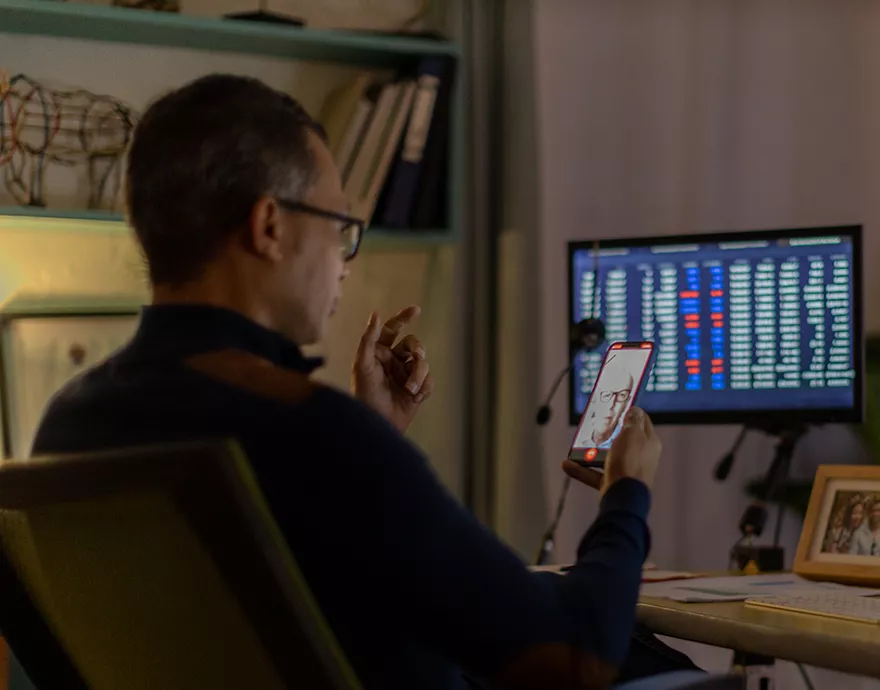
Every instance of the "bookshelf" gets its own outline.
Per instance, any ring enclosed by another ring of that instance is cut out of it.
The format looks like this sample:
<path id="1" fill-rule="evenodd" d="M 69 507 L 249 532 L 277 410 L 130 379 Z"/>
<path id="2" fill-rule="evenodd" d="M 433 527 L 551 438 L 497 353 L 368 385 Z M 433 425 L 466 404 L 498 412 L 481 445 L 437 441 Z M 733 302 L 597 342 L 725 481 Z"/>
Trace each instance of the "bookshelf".
<path id="1" fill-rule="evenodd" d="M 127 234 L 131 232 L 122 214 L 116 212 L 8 206 L 0 206 L 0 228 L 13 225 L 37 231 L 42 229 L 83 233 L 94 232 Z M 444 229 L 430 230 L 420 230 L 416 232 L 389 230 L 373 227 L 369 227 L 364 236 L 361 251 L 373 249 L 389 250 L 416 249 L 451 243 L 455 239 L 449 230 Z"/>
<path id="2" fill-rule="evenodd" d="M 354 63 L 376 67 L 392 67 L 409 58 L 427 55 L 460 56 L 460 47 L 454 43 L 372 33 L 317 30 L 241 21 L 189 16 L 172 13 L 46 0 L 0 0 L 0 28 L 3 32 L 72 38 L 99 41 L 243 53 L 292 59 L 344 63 Z"/>
<path id="3" fill-rule="evenodd" d="M 422 58 L 434 56 L 458 61 L 462 57 L 461 47 L 453 42 L 373 32 L 315 30 L 217 18 L 207 18 L 118 7 L 81 4 L 51 0 L 0 0 L 0 41 L 4 33 L 76 39 L 90 42 L 157 46 L 254 55 L 310 62 L 333 63 L 361 68 L 402 68 L 416 63 Z M 463 128 L 462 77 L 460 67 L 456 72 L 449 121 L 446 228 L 412 230 L 386 230 L 373 226 L 367 232 L 362 250 L 421 250 L 458 241 L 460 235 Z M 100 232 L 128 232 L 122 214 L 93 211 L 0 206 L 0 221 L 27 218 L 52 225 L 55 230 L 64 228 L 80 232 L 90 228 Z"/>

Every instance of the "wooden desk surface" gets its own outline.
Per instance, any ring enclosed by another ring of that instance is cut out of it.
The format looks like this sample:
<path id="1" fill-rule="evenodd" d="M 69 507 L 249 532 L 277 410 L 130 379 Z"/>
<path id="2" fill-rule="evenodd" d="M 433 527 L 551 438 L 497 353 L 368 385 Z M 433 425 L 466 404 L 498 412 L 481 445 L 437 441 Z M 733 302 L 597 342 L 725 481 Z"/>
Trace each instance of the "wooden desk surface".
<path id="1" fill-rule="evenodd" d="M 641 597 L 637 611 L 638 620 L 658 634 L 722 647 L 880 679 L 880 625 L 847 621 L 812 615 L 747 607 L 741 602 L 709 603 L 683 603 L 665 599 Z"/>

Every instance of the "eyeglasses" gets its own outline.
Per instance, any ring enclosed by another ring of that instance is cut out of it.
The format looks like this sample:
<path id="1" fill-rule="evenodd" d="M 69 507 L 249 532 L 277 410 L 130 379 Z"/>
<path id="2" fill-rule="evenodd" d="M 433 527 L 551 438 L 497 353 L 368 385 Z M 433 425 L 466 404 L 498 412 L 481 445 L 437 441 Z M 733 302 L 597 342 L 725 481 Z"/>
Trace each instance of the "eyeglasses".
<path id="1" fill-rule="evenodd" d="M 628 388 L 620 391 L 609 391 L 605 390 L 599 392 L 599 401 L 605 403 L 610 401 L 613 399 L 615 404 L 619 402 L 625 402 L 629 399 L 631 392 Z"/>
<path id="2" fill-rule="evenodd" d="M 278 204 L 289 210 L 301 212 L 336 221 L 341 224 L 340 233 L 342 259 L 347 262 L 354 259 L 359 249 L 363 235 L 366 230 L 366 221 L 343 214 L 330 211 L 299 202 L 282 199 L 277 199 Z"/>

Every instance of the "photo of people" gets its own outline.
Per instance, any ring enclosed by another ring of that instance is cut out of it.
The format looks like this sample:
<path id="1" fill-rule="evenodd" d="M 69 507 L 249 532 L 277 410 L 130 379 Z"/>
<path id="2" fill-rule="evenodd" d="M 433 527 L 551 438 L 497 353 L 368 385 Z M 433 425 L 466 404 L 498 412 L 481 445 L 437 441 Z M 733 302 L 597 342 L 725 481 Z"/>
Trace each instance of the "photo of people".
<path id="1" fill-rule="evenodd" d="M 857 556 L 880 556 L 880 491 L 871 493 L 839 490 L 835 493 L 827 526 L 821 548 L 821 553 L 845 554 Z"/>
<path id="2" fill-rule="evenodd" d="M 637 383 L 650 357 L 650 350 L 642 349 L 625 349 L 614 352 L 608 356 L 597 380 L 581 423 L 574 447 L 579 448 L 608 449 L 622 426 L 625 414 L 631 405 Z"/>
<path id="3" fill-rule="evenodd" d="M 795 573 L 806 577 L 832 581 L 861 582 L 875 584 L 880 581 L 880 466 L 862 465 L 835 465 L 820 465 L 817 469 L 793 567 Z"/>

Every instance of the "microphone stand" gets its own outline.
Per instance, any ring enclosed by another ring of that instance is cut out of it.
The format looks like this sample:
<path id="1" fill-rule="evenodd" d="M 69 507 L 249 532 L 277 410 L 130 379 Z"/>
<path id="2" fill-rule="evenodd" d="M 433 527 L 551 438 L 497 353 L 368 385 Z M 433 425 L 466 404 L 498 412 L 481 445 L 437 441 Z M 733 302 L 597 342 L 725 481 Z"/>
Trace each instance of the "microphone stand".
<path id="1" fill-rule="evenodd" d="M 550 404 L 556 392 L 563 381 L 571 372 L 574 366 L 573 360 L 568 366 L 561 370 L 552 386 L 548 395 L 543 405 L 538 410 L 536 416 L 536 423 L 540 426 L 546 425 L 552 414 L 552 409 Z"/>
<path id="2" fill-rule="evenodd" d="M 595 350 L 605 341 L 605 330 L 604 323 L 599 319 L 590 318 L 583 320 L 574 326 L 570 338 L 570 350 L 580 350 L 590 352 Z M 556 509 L 554 518 L 542 538 L 541 546 L 535 559 L 535 565 L 540 566 L 545 564 L 552 554 L 555 546 L 555 534 L 561 519 L 567 494 L 570 486 L 570 477 L 566 475 Z M 576 360 L 574 355 L 568 365 L 559 372 L 544 403 L 538 410 L 536 416 L 536 422 L 538 426 L 545 426 L 549 421 L 552 415 L 551 402 L 559 387 L 567 376 L 571 374 L 575 366 Z"/>
<path id="3" fill-rule="evenodd" d="M 593 242 L 593 283 L 590 316 L 573 325 L 569 334 L 569 363 L 557 376 L 544 403 L 537 411 L 536 422 L 538 426 L 546 426 L 552 415 L 551 401 L 562 382 L 574 369 L 578 350 L 592 353 L 605 342 L 606 332 L 605 325 L 601 318 L 598 299 L 600 275 L 599 266 L 599 256 L 600 244 L 598 240 Z M 554 518 L 543 536 L 541 546 L 534 562 L 539 566 L 544 565 L 550 557 L 555 546 L 555 534 L 562 516 L 566 498 L 570 484 L 570 477 L 566 475 L 556 509 Z"/>
<path id="4" fill-rule="evenodd" d="M 568 475 L 566 475 L 554 518 L 552 522 L 543 536 L 541 546 L 535 560 L 535 565 L 539 566 L 545 565 L 552 553 L 555 546 L 555 534 L 563 513 L 565 501 L 568 491 L 571 479 Z"/>

